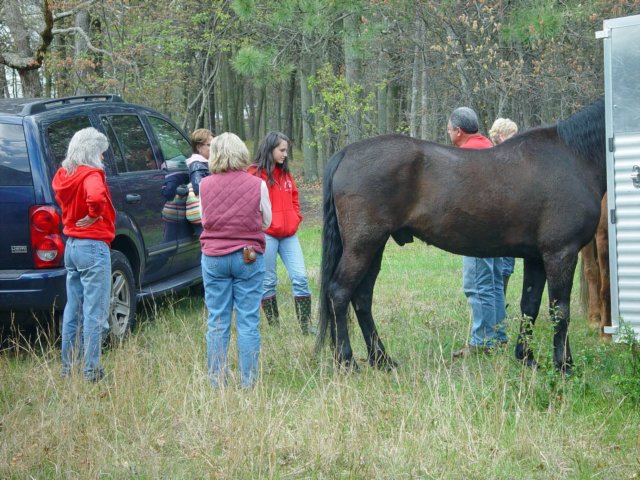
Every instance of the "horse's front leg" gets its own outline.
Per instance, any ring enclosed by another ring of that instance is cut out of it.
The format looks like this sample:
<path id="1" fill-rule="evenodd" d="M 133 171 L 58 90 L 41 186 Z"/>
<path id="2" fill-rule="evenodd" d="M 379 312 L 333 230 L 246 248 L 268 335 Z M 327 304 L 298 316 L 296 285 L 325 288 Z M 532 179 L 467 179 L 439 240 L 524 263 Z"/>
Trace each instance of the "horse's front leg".
<path id="1" fill-rule="evenodd" d="M 545 259 L 548 282 L 550 313 L 551 317 L 554 322 L 554 367 L 563 373 L 569 375 L 573 364 L 568 334 L 568 330 L 570 319 L 570 299 L 574 273 L 577 262 L 578 250 L 552 255 Z"/>
<path id="2" fill-rule="evenodd" d="M 374 286 L 380 269 L 384 248 L 383 246 L 379 251 L 374 258 L 368 271 L 356 290 L 352 299 L 352 304 L 356 314 L 367 348 L 368 354 L 368 361 L 371 366 L 385 370 L 389 370 L 397 367 L 397 365 L 386 352 L 375 325 L 372 314 L 372 303 Z"/>
<path id="3" fill-rule="evenodd" d="M 554 324 L 554 335 L 553 339 L 554 347 L 554 365 L 556 369 L 567 375 L 571 375 L 571 369 L 573 365 L 568 333 L 569 320 L 570 316 L 569 306 L 569 302 L 566 298 L 562 300 L 559 299 L 555 302 L 550 302 L 550 314 Z"/>
<path id="4" fill-rule="evenodd" d="M 546 279 L 545 269 L 543 264 L 540 260 L 524 259 L 524 272 L 522 293 L 521 300 L 521 319 L 519 333 L 515 349 L 515 355 L 517 359 L 523 361 L 527 366 L 534 367 L 537 365 L 532 351 L 529 344 L 533 333 L 533 326 L 538 315 L 540 307 Z"/>

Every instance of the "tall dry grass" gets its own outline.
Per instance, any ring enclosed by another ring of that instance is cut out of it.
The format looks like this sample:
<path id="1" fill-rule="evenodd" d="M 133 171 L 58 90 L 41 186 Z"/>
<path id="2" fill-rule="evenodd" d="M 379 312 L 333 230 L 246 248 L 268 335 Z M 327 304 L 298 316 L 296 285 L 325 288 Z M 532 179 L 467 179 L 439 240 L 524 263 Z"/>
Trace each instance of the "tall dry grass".
<path id="1" fill-rule="evenodd" d="M 305 478 L 565 479 L 570 478 L 632 479 L 640 476 L 638 429 L 640 414 L 637 401 L 614 380 L 624 373 L 624 346 L 600 344 L 575 303 L 571 335 L 576 363 L 575 376 L 565 380 L 551 368 L 551 325 L 544 311 L 535 328 L 534 347 L 542 366 L 536 371 L 524 368 L 513 359 L 512 345 L 494 354 L 452 362 L 451 351 L 465 342 L 469 326 L 469 311 L 461 289 L 461 259 L 417 242 L 402 248 L 389 244 L 375 293 L 374 314 L 388 351 L 401 366 L 390 374 L 366 367 L 364 342 L 354 321 L 350 336 L 361 367 L 359 374 L 335 373 L 329 349 L 314 357 L 314 339 L 300 335 L 284 270 L 279 289 L 283 325 L 276 329 L 262 323 L 261 379 L 253 391 L 240 390 L 234 377 L 227 389 L 213 390 L 207 382 L 205 360 L 205 310 L 199 294 L 175 296 L 148 306 L 134 335 L 119 348 L 106 352 L 103 358 L 108 376 L 96 386 L 75 378 L 64 381 L 59 376 L 59 350 L 53 345 L 0 355 L 0 478 L 141 478 L 214 478 L 218 479 Z M 300 233 L 313 291 L 317 293 L 320 251 L 318 226 L 304 228 Z M 517 329 L 516 308 L 522 267 L 519 263 L 509 291 L 510 336 L 513 340 Z M 236 372 L 234 340 L 232 336 L 231 372 Z"/>

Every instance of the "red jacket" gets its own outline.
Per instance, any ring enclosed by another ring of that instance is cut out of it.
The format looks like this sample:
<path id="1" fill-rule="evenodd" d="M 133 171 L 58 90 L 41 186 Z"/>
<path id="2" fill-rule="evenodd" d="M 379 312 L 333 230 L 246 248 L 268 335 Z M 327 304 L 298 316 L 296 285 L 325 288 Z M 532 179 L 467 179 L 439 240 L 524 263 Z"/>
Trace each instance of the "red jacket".
<path id="1" fill-rule="evenodd" d="M 115 211 L 106 182 L 106 177 L 103 170 L 83 165 L 78 167 L 73 175 L 68 175 L 65 169 L 61 168 L 56 172 L 52 183 L 56 196 L 56 200 L 62 210 L 63 231 L 66 236 L 77 238 L 99 240 L 103 241 L 110 245 L 115 236 Z M 94 217 L 103 217 L 88 227 L 76 227 L 76 222 L 87 215 Z"/>
<path id="2" fill-rule="evenodd" d="M 273 174 L 275 180 L 273 185 L 269 185 L 267 172 L 262 169 L 260 177 L 264 180 L 267 185 L 272 208 L 272 219 L 270 227 L 264 232 L 274 237 L 282 238 L 294 235 L 296 233 L 302 219 L 299 201 L 299 193 L 290 173 L 284 174 L 281 167 L 275 166 Z M 257 165 L 253 164 L 246 170 L 250 173 L 256 175 L 257 169 Z"/>
<path id="3" fill-rule="evenodd" d="M 469 137 L 467 141 L 459 147 L 462 148 L 477 149 L 492 148 L 493 146 L 492 142 L 487 138 L 480 134 L 476 134 L 476 135 Z"/>

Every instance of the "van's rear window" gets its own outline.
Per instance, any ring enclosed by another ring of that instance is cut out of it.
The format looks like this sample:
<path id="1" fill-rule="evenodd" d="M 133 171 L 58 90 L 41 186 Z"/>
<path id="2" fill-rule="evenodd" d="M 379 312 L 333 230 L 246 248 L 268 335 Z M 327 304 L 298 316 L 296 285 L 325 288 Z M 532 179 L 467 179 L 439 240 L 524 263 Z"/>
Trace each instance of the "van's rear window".
<path id="1" fill-rule="evenodd" d="M 16 185 L 23 186 L 32 184 L 32 179 L 25 138 L 22 126 L 13 124 L 0 124 L 0 186 L 9 186 Z"/>

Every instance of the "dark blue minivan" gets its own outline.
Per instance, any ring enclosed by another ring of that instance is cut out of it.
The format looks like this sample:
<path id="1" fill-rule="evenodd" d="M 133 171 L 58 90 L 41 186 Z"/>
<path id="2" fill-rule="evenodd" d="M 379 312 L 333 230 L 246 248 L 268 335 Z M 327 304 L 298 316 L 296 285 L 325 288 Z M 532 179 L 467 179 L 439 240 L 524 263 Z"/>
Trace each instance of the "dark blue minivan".
<path id="1" fill-rule="evenodd" d="M 112 246 L 112 286 L 110 312 L 111 340 L 123 339 L 134 325 L 137 300 L 181 289 L 201 282 L 200 251 L 197 233 L 184 216 L 163 214 L 167 201 L 174 201 L 177 187 L 189 182 L 186 160 L 192 151 L 187 135 L 167 117 L 146 107 L 127 103 L 116 95 L 89 95 L 56 99 L 0 99 L 0 319 L 20 322 L 25 316 L 50 318 L 65 307 L 64 237 L 62 233 L 61 216 L 50 183 L 65 156 L 69 141 L 76 131 L 91 125 L 109 137 L 110 147 L 104 156 L 105 169 L 116 212 L 116 236 Z"/>

